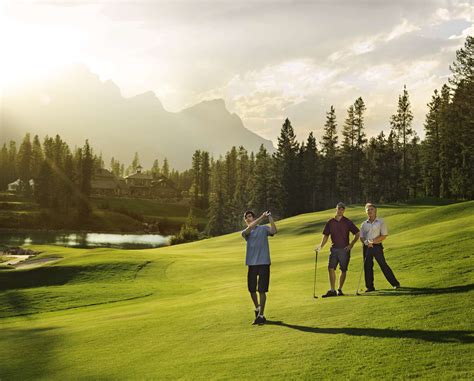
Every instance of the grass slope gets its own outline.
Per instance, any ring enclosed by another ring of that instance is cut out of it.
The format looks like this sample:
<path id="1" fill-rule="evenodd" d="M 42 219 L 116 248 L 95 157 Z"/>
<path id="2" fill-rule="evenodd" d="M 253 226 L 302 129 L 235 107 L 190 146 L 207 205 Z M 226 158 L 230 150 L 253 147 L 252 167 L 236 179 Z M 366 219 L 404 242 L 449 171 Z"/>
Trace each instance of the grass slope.
<path id="1" fill-rule="evenodd" d="M 181 226 L 186 221 L 191 207 L 189 205 L 165 202 L 160 200 L 110 197 L 92 197 L 91 202 L 93 209 L 93 216 L 86 224 L 82 224 L 79 228 L 86 231 L 135 232 L 143 231 L 143 222 L 159 222 L 162 234 L 169 234 L 178 232 Z M 78 230 L 77 214 L 73 208 L 67 213 L 54 211 L 42 208 L 31 198 L 27 198 L 6 192 L 0 192 L 0 228 L 21 230 L 28 229 Z M 197 208 L 192 208 L 195 221 L 201 231 L 205 228 L 208 219 L 205 211 Z"/>
<path id="2" fill-rule="evenodd" d="M 472 319 L 473 289 L 474 201 L 445 206 L 383 206 L 378 212 L 388 223 L 390 235 L 386 242 L 386 257 L 405 289 L 392 291 L 375 264 L 375 285 L 380 291 L 370 295 L 354 296 L 362 261 L 360 244 L 354 249 L 345 290 L 352 295 L 324 300 L 312 298 L 314 255 L 312 250 L 319 241 L 324 223 L 334 213 L 330 211 L 301 215 L 278 222 L 279 234 L 271 239 L 272 265 L 271 287 L 267 309 L 268 326 L 252 326 L 253 311 L 246 287 L 246 269 L 244 265 L 244 242 L 238 233 L 189 244 L 142 251 L 64 249 L 56 247 L 34 247 L 43 251 L 42 257 L 61 256 L 61 260 L 35 269 L 0 271 L 0 379 L 210 379 L 341 379 L 403 379 L 407 378 L 470 379 L 474 377 L 473 349 L 474 335 Z M 317 290 L 320 294 L 327 290 L 327 248 L 319 257 Z M 359 224 L 364 218 L 362 207 L 347 209 L 346 215 Z"/>

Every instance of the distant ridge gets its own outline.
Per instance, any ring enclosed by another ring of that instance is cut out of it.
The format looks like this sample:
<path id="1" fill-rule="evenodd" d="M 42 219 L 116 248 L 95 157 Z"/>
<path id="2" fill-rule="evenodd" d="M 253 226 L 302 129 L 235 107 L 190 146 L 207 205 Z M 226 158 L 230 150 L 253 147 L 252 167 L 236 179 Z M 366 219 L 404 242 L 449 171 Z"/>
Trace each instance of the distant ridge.
<path id="1" fill-rule="evenodd" d="M 132 161 L 135 152 L 139 153 L 141 163 L 146 169 L 157 157 L 162 164 L 163 157 L 167 157 L 173 167 L 182 170 L 190 167 L 192 155 L 196 149 L 206 150 L 216 157 L 224 154 L 233 146 L 244 146 L 247 150 L 256 152 L 262 143 L 270 152 L 275 151 L 272 142 L 245 128 L 239 116 L 228 111 L 223 99 L 204 101 L 176 113 L 166 111 L 154 92 L 150 91 L 128 98 L 123 97 L 118 86 L 111 79 L 103 82 L 84 65 L 76 65 L 56 74 L 54 78 L 33 84 L 30 88 L 15 93 L 6 91 L 2 96 L 0 107 L 0 142 L 11 140 L 20 141 L 26 132 L 37 134 L 42 138 L 46 135 L 53 136 L 58 134 L 72 146 L 82 145 L 87 138 L 97 152 L 102 152 L 107 165 L 112 156 L 127 165 Z"/>

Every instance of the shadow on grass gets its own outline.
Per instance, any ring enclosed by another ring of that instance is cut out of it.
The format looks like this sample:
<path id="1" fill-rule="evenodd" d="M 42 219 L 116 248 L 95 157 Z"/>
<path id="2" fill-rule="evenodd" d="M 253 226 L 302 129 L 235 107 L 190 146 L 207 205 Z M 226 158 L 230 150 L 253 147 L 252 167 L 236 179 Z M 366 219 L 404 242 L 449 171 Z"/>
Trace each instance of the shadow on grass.
<path id="1" fill-rule="evenodd" d="M 467 284 L 467 285 L 447 287 L 443 288 L 433 288 L 425 287 L 421 288 L 411 287 L 402 287 L 398 289 L 394 290 L 381 290 L 374 293 L 367 293 L 363 296 L 393 296 L 416 295 L 431 295 L 442 294 L 461 293 L 468 292 L 474 289 L 474 284 Z"/>
<path id="2" fill-rule="evenodd" d="M 0 329 L 0 348 L 8 348 L 7 352 L 2 352 L 2 360 L 0 363 L 0 379 L 36 379 L 50 376 L 50 368 L 55 360 L 54 352 L 57 348 L 59 344 L 59 337 L 54 327 L 40 328 L 20 329 L 4 328 Z"/>
<path id="3" fill-rule="evenodd" d="M 361 336 L 381 338 L 404 338 L 415 339 L 438 343 L 461 343 L 465 344 L 474 342 L 474 331 L 454 331 L 456 330 L 444 331 L 416 330 L 400 330 L 392 329 L 370 328 L 323 328 L 303 326 L 285 323 L 281 321 L 273 321 L 267 320 L 266 325 L 273 325 L 285 327 L 303 332 L 325 334 L 343 334 L 353 336 Z"/>
<path id="4" fill-rule="evenodd" d="M 64 285 L 73 281 L 101 281 L 113 279 L 122 281 L 133 280 L 146 263 L 140 266 L 140 263 L 110 263 L 105 264 L 74 266 L 50 266 L 0 273 L 0 291 L 48 286 Z"/>

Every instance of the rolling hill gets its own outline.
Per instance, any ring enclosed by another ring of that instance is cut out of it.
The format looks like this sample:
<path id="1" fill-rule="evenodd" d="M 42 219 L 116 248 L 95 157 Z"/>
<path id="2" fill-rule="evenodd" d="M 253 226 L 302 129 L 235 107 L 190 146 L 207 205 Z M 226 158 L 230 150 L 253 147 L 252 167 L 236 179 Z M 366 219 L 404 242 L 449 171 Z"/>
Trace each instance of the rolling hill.
<path id="1" fill-rule="evenodd" d="M 404 287 L 392 290 L 375 264 L 375 293 L 354 296 L 362 264 L 360 243 L 354 248 L 345 289 L 348 296 L 313 300 L 314 247 L 320 241 L 322 228 L 333 211 L 306 214 L 276 222 L 280 232 L 271 240 L 272 274 L 266 314 L 269 321 L 265 326 L 252 326 L 253 310 L 246 288 L 246 269 L 244 265 L 244 242 L 238 233 L 192 243 L 151 250 L 134 251 L 103 249 L 86 250 L 55 247 L 32 247 L 43 252 L 39 258 L 62 257 L 37 268 L 0 271 L 0 379 L 292 379 L 472 379 L 474 375 L 473 279 L 474 201 L 442 206 L 424 205 L 383 205 L 378 214 L 386 219 L 390 234 L 385 244 L 387 260 Z M 326 268 L 328 252 L 327 246 L 318 259 L 318 294 L 324 293 L 328 285 Z M 364 218 L 363 207 L 346 209 L 346 215 L 359 224 Z"/>

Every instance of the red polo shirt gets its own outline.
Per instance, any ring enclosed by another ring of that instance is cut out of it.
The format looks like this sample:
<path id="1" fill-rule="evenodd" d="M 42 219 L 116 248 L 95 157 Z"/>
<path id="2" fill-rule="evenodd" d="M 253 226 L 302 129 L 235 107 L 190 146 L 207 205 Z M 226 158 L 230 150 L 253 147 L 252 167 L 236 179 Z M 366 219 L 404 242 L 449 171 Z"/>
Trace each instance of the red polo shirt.
<path id="1" fill-rule="evenodd" d="M 323 235 L 331 236 L 332 247 L 337 248 L 343 248 L 349 245 L 349 232 L 352 232 L 355 236 L 360 230 L 354 225 L 352 221 L 347 218 L 343 216 L 338 222 L 334 217 L 327 222 L 323 231 Z"/>

